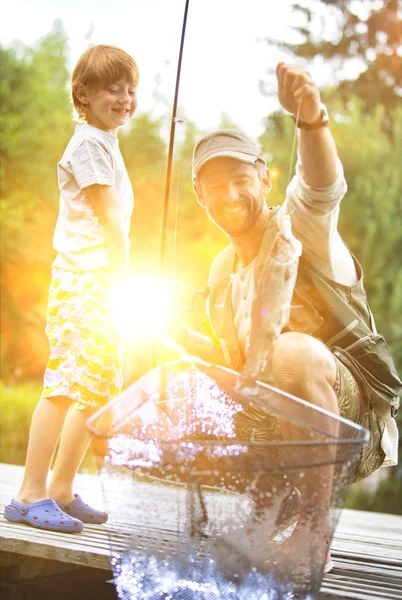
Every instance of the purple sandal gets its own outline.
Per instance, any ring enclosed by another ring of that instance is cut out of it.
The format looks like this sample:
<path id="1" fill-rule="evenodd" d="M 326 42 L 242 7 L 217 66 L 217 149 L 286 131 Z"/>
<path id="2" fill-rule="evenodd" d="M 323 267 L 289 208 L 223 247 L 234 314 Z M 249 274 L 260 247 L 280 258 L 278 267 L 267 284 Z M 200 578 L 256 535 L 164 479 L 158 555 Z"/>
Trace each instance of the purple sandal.
<path id="1" fill-rule="evenodd" d="M 94 509 L 84 502 L 78 494 L 74 494 L 74 500 L 66 504 L 57 502 L 57 505 L 65 512 L 84 523 L 103 524 L 108 520 L 108 513 Z"/>
<path id="2" fill-rule="evenodd" d="M 80 533 L 83 528 L 83 523 L 79 520 L 74 518 L 62 511 L 54 500 L 50 499 L 46 499 L 25 505 L 20 503 L 13 499 L 10 504 L 5 506 L 4 516 L 8 521 L 25 524 L 40 529 L 55 531 L 66 533 Z"/>

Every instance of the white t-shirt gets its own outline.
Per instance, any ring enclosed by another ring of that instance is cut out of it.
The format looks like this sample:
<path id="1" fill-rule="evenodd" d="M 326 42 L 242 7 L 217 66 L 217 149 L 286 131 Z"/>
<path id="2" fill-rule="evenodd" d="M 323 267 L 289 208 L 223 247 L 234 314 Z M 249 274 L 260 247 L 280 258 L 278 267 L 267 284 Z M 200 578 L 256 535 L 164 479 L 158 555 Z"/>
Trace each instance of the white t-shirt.
<path id="1" fill-rule="evenodd" d="M 108 266 L 107 250 L 105 234 L 96 212 L 86 193 L 85 188 L 94 184 L 113 186 L 118 200 L 119 210 L 128 246 L 131 216 L 134 204 L 133 189 L 119 147 L 118 139 L 113 135 L 86 124 L 78 124 L 58 166 L 58 180 L 60 192 L 59 214 L 53 240 L 54 249 L 58 252 L 53 265 L 66 270 L 75 271 L 85 271 Z"/>
<path id="2" fill-rule="evenodd" d="M 254 270 L 256 262 L 256 257 L 252 262 L 248 265 L 231 274 L 232 294 L 232 307 L 234 318 L 234 323 L 236 330 L 238 341 L 244 355 L 247 354 L 250 341 L 252 308 L 255 290 Z"/>

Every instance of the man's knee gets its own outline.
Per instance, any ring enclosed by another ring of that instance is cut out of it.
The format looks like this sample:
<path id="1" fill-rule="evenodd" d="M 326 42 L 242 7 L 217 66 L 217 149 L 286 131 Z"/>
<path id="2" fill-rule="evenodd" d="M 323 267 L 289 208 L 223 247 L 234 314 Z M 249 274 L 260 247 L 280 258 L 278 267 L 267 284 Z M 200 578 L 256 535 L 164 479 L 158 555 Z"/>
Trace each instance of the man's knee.
<path id="1" fill-rule="evenodd" d="M 278 386 L 288 391 L 293 393 L 307 385 L 312 381 L 326 381 L 332 387 L 334 386 L 336 377 L 336 365 L 335 360 L 331 353 L 325 345 L 317 339 L 313 337 L 302 333 L 292 332 L 281 334 L 275 344 L 273 358 L 273 372 L 275 380 Z"/>

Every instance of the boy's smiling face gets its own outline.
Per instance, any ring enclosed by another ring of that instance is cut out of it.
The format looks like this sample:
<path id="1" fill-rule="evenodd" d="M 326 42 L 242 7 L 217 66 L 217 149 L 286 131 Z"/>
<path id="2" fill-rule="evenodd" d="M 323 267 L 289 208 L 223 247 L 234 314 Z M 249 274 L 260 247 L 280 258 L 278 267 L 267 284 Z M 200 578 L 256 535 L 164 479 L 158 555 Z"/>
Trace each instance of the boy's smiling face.
<path id="1" fill-rule="evenodd" d="M 117 129 L 127 123 L 133 116 L 137 107 L 137 87 L 131 83 L 122 80 L 116 82 L 85 90 L 83 100 L 86 107 L 86 119 L 87 123 L 97 128 L 112 134 L 116 135 Z"/>

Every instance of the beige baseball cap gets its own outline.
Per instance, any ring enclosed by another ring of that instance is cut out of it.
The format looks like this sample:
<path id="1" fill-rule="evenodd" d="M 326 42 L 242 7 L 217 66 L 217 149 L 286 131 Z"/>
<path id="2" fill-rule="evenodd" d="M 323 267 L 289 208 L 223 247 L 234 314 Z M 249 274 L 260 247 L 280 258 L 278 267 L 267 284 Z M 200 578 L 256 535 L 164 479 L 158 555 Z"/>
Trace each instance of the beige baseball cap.
<path id="1" fill-rule="evenodd" d="M 254 164 L 258 160 L 265 164 L 265 160 L 262 156 L 260 147 L 248 136 L 240 130 L 223 129 L 215 131 L 201 138 L 195 146 L 193 152 L 192 175 L 194 182 L 201 168 L 209 161 L 215 158 L 222 157 L 231 157 L 250 164 Z"/>

